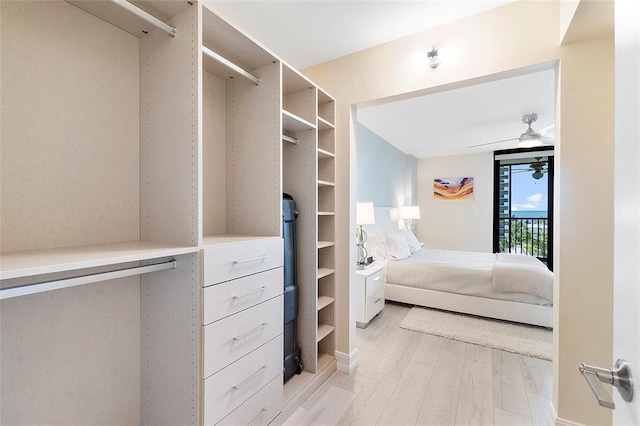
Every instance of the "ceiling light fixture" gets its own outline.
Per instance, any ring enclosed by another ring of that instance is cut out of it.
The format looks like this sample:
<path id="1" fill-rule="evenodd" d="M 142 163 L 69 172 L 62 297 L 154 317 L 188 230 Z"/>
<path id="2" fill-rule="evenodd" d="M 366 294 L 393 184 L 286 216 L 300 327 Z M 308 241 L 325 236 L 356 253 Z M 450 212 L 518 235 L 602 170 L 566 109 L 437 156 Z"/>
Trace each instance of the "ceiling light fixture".
<path id="1" fill-rule="evenodd" d="M 427 52 L 428 63 L 430 67 L 430 68 L 434 69 L 438 67 L 441 63 L 441 59 L 438 54 L 438 51 L 435 46 L 433 46 L 431 51 Z"/>
<path id="2" fill-rule="evenodd" d="M 522 122 L 528 126 L 527 130 L 519 137 L 519 141 L 518 146 L 521 148 L 531 148 L 540 146 L 543 144 L 542 139 L 540 134 L 536 132 L 532 129 L 531 124 L 537 120 L 537 114 L 534 113 L 530 114 L 523 115 Z"/>

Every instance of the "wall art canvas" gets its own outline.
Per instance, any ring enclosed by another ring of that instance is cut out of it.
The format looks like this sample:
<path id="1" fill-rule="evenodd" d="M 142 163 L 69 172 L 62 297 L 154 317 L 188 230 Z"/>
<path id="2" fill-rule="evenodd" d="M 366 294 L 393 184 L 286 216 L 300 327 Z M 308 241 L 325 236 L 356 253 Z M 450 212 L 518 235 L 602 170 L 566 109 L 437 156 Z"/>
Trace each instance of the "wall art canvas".
<path id="1" fill-rule="evenodd" d="M 473 200 L 474 182 L 474 177 L 456 177 L 454 178 L 444 178 L 434 179 L 433 190 L 433 196 L 434 200 L 468 201 Z"/>

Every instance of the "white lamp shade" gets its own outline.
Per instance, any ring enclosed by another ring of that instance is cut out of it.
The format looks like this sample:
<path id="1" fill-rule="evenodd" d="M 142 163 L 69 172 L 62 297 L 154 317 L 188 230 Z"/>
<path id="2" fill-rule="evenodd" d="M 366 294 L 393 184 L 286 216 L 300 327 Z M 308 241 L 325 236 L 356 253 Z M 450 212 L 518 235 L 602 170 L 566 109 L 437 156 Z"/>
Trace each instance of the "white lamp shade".
<path id="1" fill-rule="evenodd" d="M 419 206 L 403 206 L 399 208 L 399 218 L 402 219 L 420 219 L 420 210 Z"/>
<path id="2" fill-rule="evenodd" d="M 375 224 L 374 209 L 372 202 L 358 202 L 356 206 L 356 225 L 366 225 Z"/>

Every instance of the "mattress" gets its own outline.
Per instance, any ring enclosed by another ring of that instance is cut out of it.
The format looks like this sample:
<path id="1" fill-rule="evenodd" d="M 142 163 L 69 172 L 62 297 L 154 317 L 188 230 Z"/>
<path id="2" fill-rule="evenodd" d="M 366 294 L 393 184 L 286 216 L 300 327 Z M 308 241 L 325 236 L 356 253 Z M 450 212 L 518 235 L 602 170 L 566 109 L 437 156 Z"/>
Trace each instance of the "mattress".
<path id="1" fill-rule="evenodd" d="M 497 260 L 497 254 L 445 250 L 423 249 L 403 260 L 389 260 L 387 264 L 386 277 L 386 283 L 423 289 L 518 302 L 547 306 L 551 306 L 552 302 L 545 298 L 531 294 L 516 292 L 503 292 L 494 290 L 493 279 L 493 270 Z"/>

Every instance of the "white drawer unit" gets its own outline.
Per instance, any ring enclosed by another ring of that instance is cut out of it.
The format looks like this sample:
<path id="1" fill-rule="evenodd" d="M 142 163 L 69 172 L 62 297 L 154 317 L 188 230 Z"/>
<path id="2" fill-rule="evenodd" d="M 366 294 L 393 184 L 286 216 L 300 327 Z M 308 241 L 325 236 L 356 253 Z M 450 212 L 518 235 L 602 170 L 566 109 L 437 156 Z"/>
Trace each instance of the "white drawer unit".
<path id="1" fill-rule="evenodd" d="M 376 265 L 375 263 L 365 269 L 356 271 L 357 279 L 357 295 L 356 326 L 360 328 L 365 328 L 376 315 L 381 312 L 385 305 L 384 293 L 385 277 L 386 269 L 384 265 Z"/>
<path id="2" fill-rule="evenodd" d="M 234 280 L 206 287 L 204 290 L 204 324 L 206 325 L 278 296 L 283 290 L 283 268 L 278 268 L 251 275 Z"/>
<path id="3" fill-rule="evenodd" d="M 213 243 L 202 251 L 203 303 L 202 341 L 203 361 L 203 424 L 208 425 L 218 424 L 224 419 L 223 423 L 232 425 L 268 424 L 281 412 L 283 401 L 283 254 L 283 240 L 279 237 L 245 237 L 222 236 L 207 239 Z"/>
<path id="4" fill-rule="evenodd" d="M 243 425 L 260 426 L 269 424 L 280 412 L 283 401 L 283 375 L 281 374 L 260 390 L 221 421 L 218 425 L 232 426 Z"/>
<path id="5" fill-rule="evenodd" d="M 203 342 L 204 348 L 204 379 L 220 370 L 232 362 L 252 351 L 279 335 L 283 333 L 283 295 L 274 298 L 221 320 L 205 326 Z M 280 360 L 282 364 L 282 354 Z"/>
<path id="6" fill-rule="evenodd" d="M 204 249 L 203 254 L 204 259 L 203 266 L 203 285 L 208 286 L 283 266 L 283 243 L 281 237 L 263 238 L 240 242 L 217 245 Z"/>
<path id="7" fill-rule="evenodd" d="M 283 337 L 279 336 L 257 349 L 205 380 L 204 385 L 204 425 L 214 425 L 250 398 L 271 381 L 282 375 L 283 352 Z M 257 398 L 257 404 L 266 403 L 263 399 Z"/>

